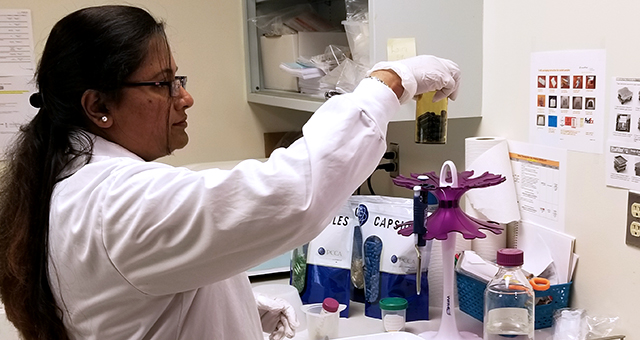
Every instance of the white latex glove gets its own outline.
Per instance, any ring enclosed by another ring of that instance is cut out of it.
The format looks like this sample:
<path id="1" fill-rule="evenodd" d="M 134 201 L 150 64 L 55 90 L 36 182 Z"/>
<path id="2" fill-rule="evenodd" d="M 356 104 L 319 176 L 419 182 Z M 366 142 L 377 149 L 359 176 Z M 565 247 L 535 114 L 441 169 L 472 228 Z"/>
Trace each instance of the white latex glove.
<path id="1" fill-rule="evenodd" d="M 275 298 L 254 292 L 254 294 L 260 317 L 263 331 L 269 333 L 270 333 L 269 340 L 282 340 L 285 336 L 292 339 L 295 335 L 295 330 L 299 325 L 296 314 L 294 309 L 286 300 L 276 297 Z"/>
<path id="2" fill-rule="evenodd" d="M 404 92 L 399 99 L 400 103 L 404 104 L 415 96 L 426 92 L 437 91 L 434 97 L 434 102 L 438 101 L 447 97 L 453 100 L 457 98 L 457 91 L 459 86 L 460 72 L 458 65 L 448 59 L 444 59 L 429 55 L 418 56 L 396 61 L 385 61 L 375 64 L 372 69 L 367 72 L 368 77 L 373 71 L 386 69 L 393 70 L 402 80 L 402 84 L 404 88 Z"/>

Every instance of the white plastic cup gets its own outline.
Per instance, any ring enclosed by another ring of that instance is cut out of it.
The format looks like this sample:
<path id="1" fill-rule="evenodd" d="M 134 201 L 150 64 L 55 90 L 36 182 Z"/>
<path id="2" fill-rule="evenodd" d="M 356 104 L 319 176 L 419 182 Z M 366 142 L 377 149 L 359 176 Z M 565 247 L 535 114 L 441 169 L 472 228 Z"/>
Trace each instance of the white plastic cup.
<path id="1" fill-rule="evenodd" d="M 306 315 L 308 335 L 308 340 L 317 340 L 334 339 L 338 337 L 339 325 L 339 313 L 346 308 L 346 305 L 341 304 L 337 312 L 333 313 L 322 313 L 322 303 L 315 303 L 315 304 L 302 305 L 302 310 Z"/>

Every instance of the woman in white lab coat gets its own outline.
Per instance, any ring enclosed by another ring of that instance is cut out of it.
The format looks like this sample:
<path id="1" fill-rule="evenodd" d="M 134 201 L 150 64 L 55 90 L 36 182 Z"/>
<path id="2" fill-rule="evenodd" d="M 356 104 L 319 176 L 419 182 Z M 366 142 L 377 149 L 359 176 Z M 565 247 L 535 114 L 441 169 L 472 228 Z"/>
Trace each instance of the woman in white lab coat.
<path id="1" fill-rule="evenodd" d="M 142 9 L 125 6 L 107 6 L 82 9 L 56 23 L 47 41 L 36 75 L 38 90 L 30 102 L 40 110 L 30 123 L 24 125 L 8 154 L 0 185 L 0 293 L 8 316 L 25 339 L 262 339 L 263 328 L 276 339 L 291 335 L 296 322 L 289 307 L 276 300 L 256 302 L 244 271 L 272 257 L 305 243 L 319 234 L 338 208 L 374 170 L 386 148 L 386 127 L 393 113 L 415 94 L 438 89 L 440 97 L 454 97 L 458 86 L 458 67 L 450 61 L 427 56 L 376 65 L 353 93 L 332 98 L 316 112 L 303 129 L 303 137 L 286 149 L 277 149 L 266 163 L 248 160 L 228 171 L 214 169 L 197 172 L 152 161 L 188 144 L 186 110 L 195 103 L 185 88 L 187 78 L 179 76 L 161 24 Z"/>

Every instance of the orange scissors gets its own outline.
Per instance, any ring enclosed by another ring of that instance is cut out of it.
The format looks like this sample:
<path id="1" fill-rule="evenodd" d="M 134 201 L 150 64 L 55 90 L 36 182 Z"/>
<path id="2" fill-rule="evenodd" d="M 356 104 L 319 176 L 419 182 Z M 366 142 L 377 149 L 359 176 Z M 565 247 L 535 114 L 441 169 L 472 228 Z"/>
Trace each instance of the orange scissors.
<path id="1" fill-rule="evenodd" d="M 544 291 L 550 288 L 550 282 L 548 279 L 539 277 L 534 277 L 528 280 L 534 290 L 537 291 Z M 525 289 L 522 285 L 518 284 L 509 284 L 509 289 L 521 290 L 525 290 Z"/>
<path id="2" fill-rule="evenodd" d="M 548 279 L 539 277 L 535 277 L 529 280 L 529 281 L 532 287 L 535 291 L 544 291 L 550 288 L 550 282 Z"/>

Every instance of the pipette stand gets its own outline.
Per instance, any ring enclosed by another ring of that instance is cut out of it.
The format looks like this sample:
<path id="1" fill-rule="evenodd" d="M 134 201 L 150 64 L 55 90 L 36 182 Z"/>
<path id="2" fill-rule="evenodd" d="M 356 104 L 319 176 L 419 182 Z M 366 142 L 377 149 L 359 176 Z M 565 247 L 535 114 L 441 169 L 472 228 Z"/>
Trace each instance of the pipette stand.
<path id="1" fill-rule="evenodd" d="M 450 232 L 447 239 L 441 241 L 442 247 L 443 273 L 443 296 L 442 313 L 440 326 L 438 331 L 431 331 L 420 333 L 419 336 L 426 339 L 439 340 L 470 340 L 483 339 L 471 332 L 458 331 L 455 315 L 454 304 L 455 299 L 454 290 L 454 262 L 456 238 L 456 232 Z"/>
<path id="2" fill-rule="evenodd" d="M 439 208 L 426 219 L 429 220 L 425 238 L 441 240 L 442 244 L 443 278 L 443 295 L 441 323 L 437 332 L 424 332 L 418 335 L 424 339 L 441 340 L 470 340 L 483 339 L 472 332 L 459 332 L 456 323 L 454 304 L 455 300 L 454 290 L 455 276 L 454 263 L 456 234 L 461 233 L 465 239 L 483 238 L 487 236 L 479 230 L 485 229 L 497 234 L 502 232 L 501 228 L 496 222 L 484 221 L 466 215 L 459 207 L 459 201 L 464 192 L 470 189 L 486 187 L 496 185 L 504 181 L 505 177 L 487 172 L 472 179 L 473 171 L 458 173 L 454 163 L 447 160 L 443 165 L 439 176 L 433 172 L 421 175 L 417 174 L 411 174 L 411 178 L 400 176 L 393 180 L 396 185 L 411 189 L 416 185 L 431 184 L 435 186 L 433 192 L 439 200 Z M 411 230 L 402 229 L 398 232 L 405 236 L 411 235 Z M 425 175 L 429 178 L 425 181 L 418 178 Z"/>

